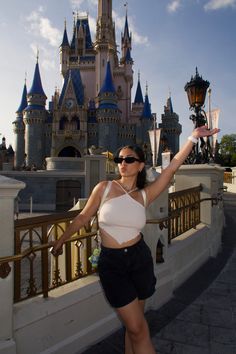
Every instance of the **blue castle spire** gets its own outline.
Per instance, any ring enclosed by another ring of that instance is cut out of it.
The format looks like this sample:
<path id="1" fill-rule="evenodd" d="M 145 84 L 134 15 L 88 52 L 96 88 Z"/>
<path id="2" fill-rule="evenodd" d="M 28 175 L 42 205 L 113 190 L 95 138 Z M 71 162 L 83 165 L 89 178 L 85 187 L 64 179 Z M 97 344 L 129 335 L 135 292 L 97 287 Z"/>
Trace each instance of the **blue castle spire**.
<path id="1" fill-rule="evenodd" d="M 16 113 L 22 113 L 23 111 L 27 106 L 27 89 L 26 84 L 25 82 L 22 94 L 21 102 L 20 105 L 17 110 Z"/>
<path id="2" fill-rule="evenodd" d="M 100 95 L 107 92 L 112 93 L 116 93 L 116 91 L 113 82 L 111 70 L 110 61 L 108 60 L 106 69 L 106 73 L 104 81 L 99 94 Z"/>
<path id="3" fill-rule="evenodd" d="M 65 22 L 65 26 L 64 31 L 63 38 L 62 42 L 61 47 L 65 47 L 68 46 L 69 48 L 69 43 L 67 34 L 66 25 L 66 20 Z"/>
<path id="4" fill-rule="evenodd" d="M 146 87 L 146 91 L 145 98 L 144 106 L 143 110 L 142 115 L 141 117 L 145 119 L 152 119 L 151 106 L 149 102 L 148 91 L 148 87 Z"/>
<path id="5" fill-rule="evenodd" d="M 134 103 L 137 104 L 142 104 L 144 103 L 143 98 L 143 97 L 140 81 L 140 72 L 138 75 L 138 82 L 136 92 Z"/>
<path id="6" fill-rule="evenodd" d="M 42 95 L 46 97 L 46 96 L 43 89 L 41 79 L 39 68 L 38 60 L 38 56 L 37 55 L 37 60 L 35 68 L 34 76 L 33 81 L 31 88 L 28 93 L 28 94 L 32 95 L 34 94 L 38 94 Z"/>

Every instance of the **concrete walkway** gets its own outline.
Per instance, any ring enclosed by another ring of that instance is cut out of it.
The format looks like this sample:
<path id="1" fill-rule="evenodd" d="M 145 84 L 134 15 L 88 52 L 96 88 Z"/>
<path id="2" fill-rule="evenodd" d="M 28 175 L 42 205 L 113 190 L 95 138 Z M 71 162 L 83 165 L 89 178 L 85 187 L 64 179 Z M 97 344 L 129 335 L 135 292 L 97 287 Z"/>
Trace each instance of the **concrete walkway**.
<path id="1" fill-rule="evenodd" d="M 224 230 L 222 238 L 222 250 L 216 258 L 212 258 L 203 266 L 188 280 L 179 288 L 176 290 L 172 299 L 157 311 L 148 311 L 146 315 L 150 328 L 152 339 L 158 354 L 236 354 L 236 194 L 226 192 L 224 195 L 224 200 L 226 224 Z M 123 339 L 123 330 L 121 329 L 101 342 L 93 346 L 84 352 L 84 354 L 124 354 Z"/>

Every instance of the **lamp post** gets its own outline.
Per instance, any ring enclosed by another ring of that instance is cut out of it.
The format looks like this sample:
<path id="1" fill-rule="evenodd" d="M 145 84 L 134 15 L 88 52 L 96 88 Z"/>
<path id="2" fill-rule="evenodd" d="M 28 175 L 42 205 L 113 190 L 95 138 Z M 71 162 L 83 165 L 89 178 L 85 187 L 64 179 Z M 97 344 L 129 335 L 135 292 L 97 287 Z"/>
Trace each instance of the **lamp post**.
<path id="1" fill-rule="evenodd" d="M 187 82 L 184 88 L 187 93 L 190 109 L 195 112 L 190 117 L 194 124 L 194 128 L 196 128 L 207 124 L 207 119 L 206 114 L 202 107 L 204 106 L 205 99 L 207 90 L 210 84 L 207 80 L 203 80 L 203 78 L 199 75 L 197 67 L 195 77 L 191 77 L 191 81 Z M 200 138 L 200 146 L 199 143 L 194 146 L 192 153 L 186 161 L 191 164 L 208 163 L 212 159 L 212 155 L 210 143 L 208 137 L 205 141 L 204 138 Z"/>

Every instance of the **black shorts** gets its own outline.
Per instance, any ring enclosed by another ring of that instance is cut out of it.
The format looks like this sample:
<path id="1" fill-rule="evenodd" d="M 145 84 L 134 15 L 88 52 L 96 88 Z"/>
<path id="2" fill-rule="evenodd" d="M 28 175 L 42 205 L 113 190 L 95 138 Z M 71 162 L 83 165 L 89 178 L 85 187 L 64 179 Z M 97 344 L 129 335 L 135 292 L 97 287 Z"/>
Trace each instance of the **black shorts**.
<path id="1" fill-rule="evenodd" d="M 150 249 L 142 238 L 142 239 L 130 247 L 118 249 L 102 247 L 98 263 L 98 271 L 103 289 L 106 297 L 111 306 L 117 308 L 127 305 L 135 299 L 144 300 L 151 296 L 155 291 L 156 278 L 155 277 L 153 267 L 153 261 Z"/>

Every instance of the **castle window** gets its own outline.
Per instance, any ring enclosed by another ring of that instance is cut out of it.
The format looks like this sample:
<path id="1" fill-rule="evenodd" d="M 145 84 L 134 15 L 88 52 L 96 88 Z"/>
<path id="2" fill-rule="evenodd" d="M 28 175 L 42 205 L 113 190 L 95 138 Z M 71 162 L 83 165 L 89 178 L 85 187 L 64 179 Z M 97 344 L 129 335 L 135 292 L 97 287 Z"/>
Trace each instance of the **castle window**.
<path id="1" fill-rule="evenodd" d="M 74 116 L 71 121 L 71 130 L 80 130 L 80 121 L 78 117 Z"/>
<path id="2" fill-rule="evenodd" d="M 60 120 L 59 125 L 59 130 L 65 130 L 66 128 L 66 124 L 67 126 L 69 122 L 68 121 L 67 117 L 63 116 Z"/>

